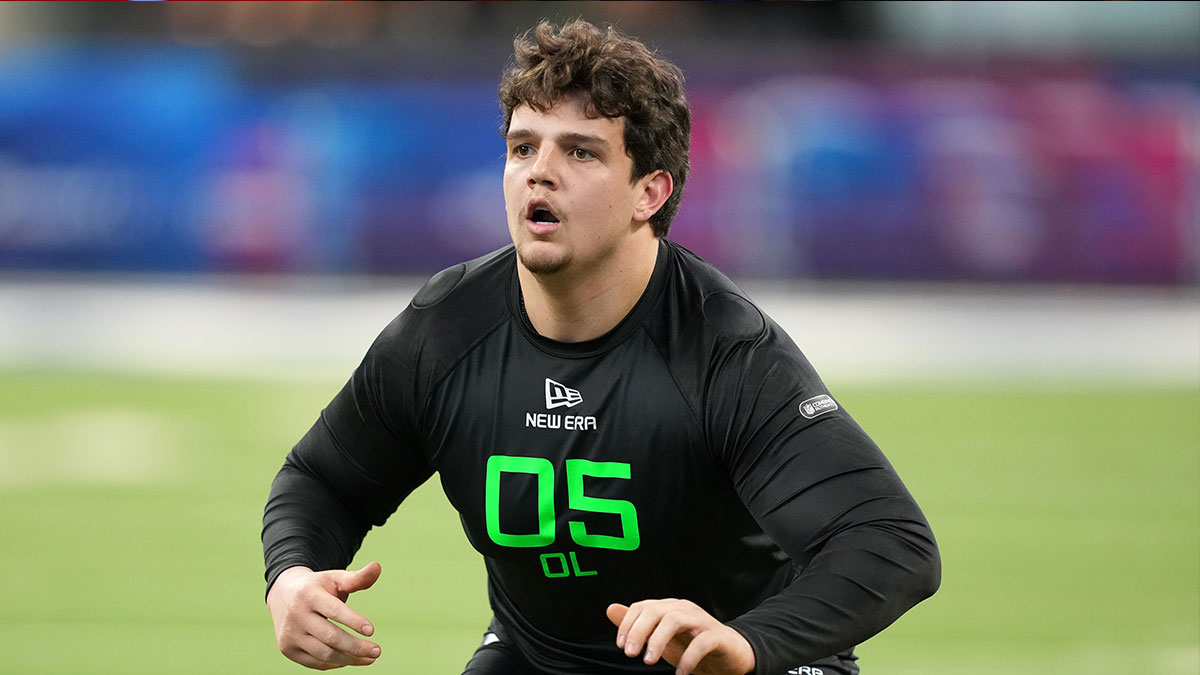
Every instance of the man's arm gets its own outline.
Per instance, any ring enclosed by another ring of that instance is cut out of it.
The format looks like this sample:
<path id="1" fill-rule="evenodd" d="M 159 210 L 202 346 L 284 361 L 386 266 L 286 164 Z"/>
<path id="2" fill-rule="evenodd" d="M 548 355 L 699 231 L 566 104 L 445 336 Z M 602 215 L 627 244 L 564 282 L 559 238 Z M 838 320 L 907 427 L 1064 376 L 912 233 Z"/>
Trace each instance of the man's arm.
<path id="1" fill-rule="evenodd" d="M 940 583 L 940 557 L 928 523 L 894 472 L 863 433 L 855 440 L 850 429 L 832 420 L 815 426 L 805 434 L 822 452 L 834 455 L 824 471 L 805 482 L 789 480 L 786 466 L 781 476 L 762 487 L 766 494 L 755 496 L 752 509 L 770 536 L 803 568 L 797 579 L 780 593 L 730 623 L 752 643 L 765 673 L 789 667 L 789 650 L 801 654 L 801 663 L 839 652 L 861 642 L 883 630 L 914 605 L 933 594 Z M 786 491 L 779 488 L 790 482 L 792 487 Z"/>
<path id="2" fill-rule="evenodd" d="M 609 618 L 617 627 L 617 644 L 631 657 L 643 652 L 647 662 L 663 658 L 677 666 L 678 675 L 741 675 L 751 671 L 771 675 L 841 652 L 872 636 L 937 589 L 940 579 L 940 557 L 925 517 L 882 452 L 842 408 L 826 405 L 802 411 L 801 403 L 824 393 L 824 386 L 799 351 L 788 341 L 767 347 L 745 345 L 733 352 L 712 380 L 707 401 L 706 421 L 713 451 L 728 468 L 735 488 L 762 528 L 801 569 L 793 583 L 742 616 L 722 624 L 698 606 L 672 599 L 654 599 L 609 609 Z"/>
<path id="3" fill-rule="evenodd" d="M 294 661 L 318 669 L 371 663 L 378 654 L 378 646 L 349 634 L 331 622 L 336 621 L 366 636 L 374 633 L 369 623 L 345 604 L 349 593 L 371 587 L 380 572 L 376 563 L 354 573 L 345 571 L 370 527 L 382 525 L 400 502 L 432 473 L 419 452 L 401 412 L 405 410 L 403 384 L 413 380 L 380 354 L 383 348 L 378 340 L 348 383 L 323 412 L 318 420 L 291 452 L 274 480 L 264 513 L 262 536 L 268 586 L 267 602 L 274 621 L 279 649 Z"/>
<path id="4" fill-rule="evenodd" d="M 923 513 L 884 454 L 841 406 L 826 395 L 825 387 L 799 350 L 785 337 L 767 348 L 743 349 L 720 374 L 711 398 L 710 437 L 730 439 L 718 451 L 725 458 L 737 492 L 766 533 L 802 569 L 793 583 L 746 614 L 727 623 L 749 640 L 756 654 L 758 672 L 770 674 L 843 651 L 878 633 L 916 604 L 934 593 L 940 582 L 940 559 L 933 534 Z"/>

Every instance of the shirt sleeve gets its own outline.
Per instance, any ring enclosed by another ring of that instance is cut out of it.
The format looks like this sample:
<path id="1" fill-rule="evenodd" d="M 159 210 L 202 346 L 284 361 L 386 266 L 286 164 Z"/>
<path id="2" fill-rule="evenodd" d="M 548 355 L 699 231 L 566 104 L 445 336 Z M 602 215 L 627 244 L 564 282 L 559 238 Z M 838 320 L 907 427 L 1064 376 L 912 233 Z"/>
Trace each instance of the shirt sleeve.
<path id="1" fill-rule="evenodd" d="M 746 637 L 755 651 L 758 675 L 774 675 L 852 647 L 885 628 L 921 600 L 933 594 L 940 582 L 940 558 L 929 524 L 908 490 L 876 444 L 832 398 L 799 349 L 785 337 L 770 339 L 776 327 L 756 342 L 743 343 L 726 357 L 712 380 L 706 405 L 710 446 L 727 466 L 740 497 L 767 534 L 792 559 L 799 570 L 792 583 L 754 609 L 728 623 Z"/>
<path id="2" fill-rule="evenodd" d="M 273 482 L 264 512 L 262 536 L 268 590 L 283 570 L 300 564 L 315 570 L 341 569 L 350 564 L 369 528 L 382 525 L 406 496 L 433 474 L 420 450 L 415 429 L 415 374 L 395 355 L 396 329 L 403 319 L 403 314 L 373 345 L 353 375 L 287 457 Z"/>

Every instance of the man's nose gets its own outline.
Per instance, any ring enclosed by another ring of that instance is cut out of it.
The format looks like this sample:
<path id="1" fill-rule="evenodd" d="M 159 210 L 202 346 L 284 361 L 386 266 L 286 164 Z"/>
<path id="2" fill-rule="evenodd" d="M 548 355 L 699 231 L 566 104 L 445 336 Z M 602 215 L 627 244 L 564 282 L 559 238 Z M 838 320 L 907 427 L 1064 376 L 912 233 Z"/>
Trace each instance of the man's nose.
<path id="1" fill-rule="evenodd" d="M 553 149 L 548 151 L 539 152 L 535 160 L 530 167 L 528 178 L 528 183 L 529 187 L 534 187 L 538 185 L 542 185 L 552 189 L 557 186 L 556 167 Z"/>

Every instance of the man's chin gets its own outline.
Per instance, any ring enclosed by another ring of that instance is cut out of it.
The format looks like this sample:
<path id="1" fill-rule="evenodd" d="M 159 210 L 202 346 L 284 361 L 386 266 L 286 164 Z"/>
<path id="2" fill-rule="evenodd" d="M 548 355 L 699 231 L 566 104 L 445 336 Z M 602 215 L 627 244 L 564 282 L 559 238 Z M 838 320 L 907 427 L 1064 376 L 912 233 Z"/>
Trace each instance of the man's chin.
<path id="1" fill-rule="evenodd" d="M 523 267 L 535 275 L 541 276 L 552 275 L 566 268 L 571 260 L 570 254 L 560 251 L 546 249 L 556 248 L 548 246 L 541 242 L 532 242 L 517 247 L 518 257 Z"/>

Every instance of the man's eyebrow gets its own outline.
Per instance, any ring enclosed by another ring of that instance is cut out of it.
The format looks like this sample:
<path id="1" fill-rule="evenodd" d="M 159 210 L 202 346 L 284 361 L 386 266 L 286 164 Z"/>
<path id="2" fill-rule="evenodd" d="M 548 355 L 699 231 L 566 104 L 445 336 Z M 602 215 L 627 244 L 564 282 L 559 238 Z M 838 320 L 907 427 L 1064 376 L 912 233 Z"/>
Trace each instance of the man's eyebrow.
<path id="1" fill-rule="evenodd" d="M 575 132 L 566 132 L 558 136 L 557 139 L 562 145 L 570 144 L 587 145 L 607 148 L 609 144 L 605 139 L 599 136 Z"/>
<path id="2" fill-rule="evenodd" d="M 505 135 L 505 141 L 520 140 L 526 140 L 535 137 L 535 134 L 530 130 L 517 128 L 519 129 L 509 129 Z"/>
<path id="3" fill-rule="evenodd" d="M 600 136 L 578 132 L 565 132 L 555 137 L 556 142 L 565 145 L 586 145 L 603 148 L 608 148 L 609 142 Z M 505 136 L 505 140 L 509 142 L 527 140 L 540 137 L 540 135 L 529 129 L 518 128 L 509 130 Z"/>

